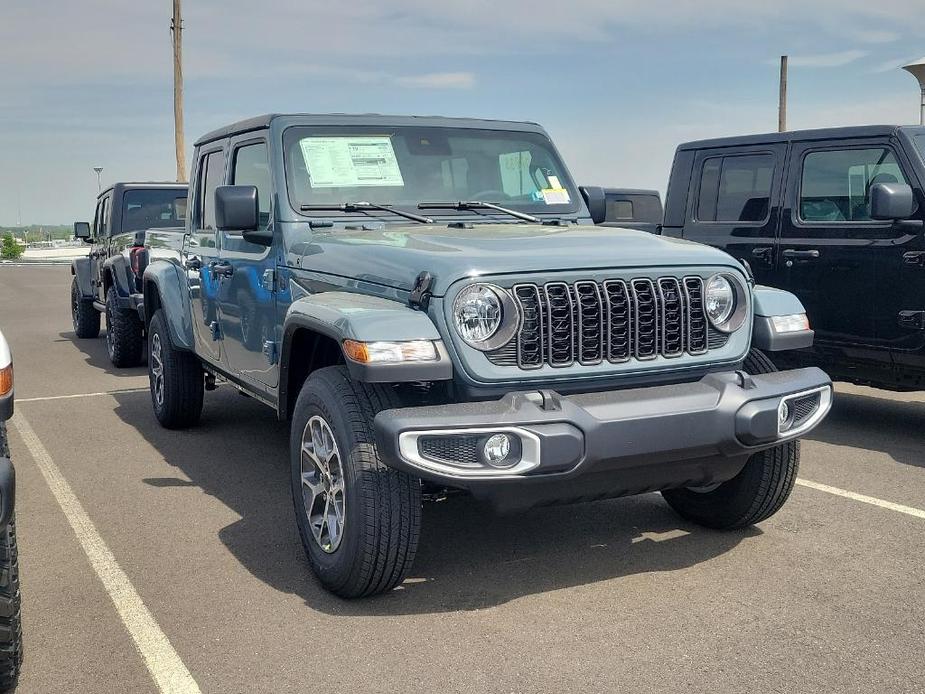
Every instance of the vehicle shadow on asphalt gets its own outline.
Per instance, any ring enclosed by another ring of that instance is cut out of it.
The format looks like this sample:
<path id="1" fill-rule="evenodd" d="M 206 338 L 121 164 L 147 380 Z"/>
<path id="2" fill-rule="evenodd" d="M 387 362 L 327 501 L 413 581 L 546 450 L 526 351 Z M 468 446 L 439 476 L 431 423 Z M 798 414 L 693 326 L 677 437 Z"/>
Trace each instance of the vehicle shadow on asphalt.
<path id="1" fill-rule="evenodd" d="M 925 403 L 921 402 L 893 400 L 872 395 L 838 392 L 835 397 L 832 409 L 824 422 L 805 438 L 811 440 L 840 446 L 883 451 L 898 463 L 925 468 Z"/>
<path id="2" fill-rule="evenodd" d="M 681 570 L 721 556 L 747 538 L 762 533 L 756 529 L 725 533 L 700 528 L 680 520 L 657 494 L 631 498 L 533 510 L 519 515 L 502 516 L 464 496 L 425 505 L 421 540 L 416 560 L 406 583 L 387 595 L 349 602 L 328 594 L 313 578 L 297 535 L 289 488 L 288 451 L 288 423 L 279 423 L 269 409 L 224 387 L 208 395 L 201 426 L 182 432 L 164 430 L 158 426 L 145 393 L 116 394 L 116 414 L 139 431 L 182 476 L 149 478 L 142 480 L 168 494 L 176 487 L 197 486 L 242 517 L 219 531 L 219 538 L 236 559 L 257 578 L 277 590 L 301 596 L 309 608 L 340 616 L 421 614 L 480 609 L 503 604 L 520 597 L 634 575 Z"/>
<path id="3" fill-rule="evenodd" d="M 146 354 L 139 367 L 120 368 L 114 367 L 108 356 L 105 338 L 106 334 L 106 328 L 102 327 L 98 338 L 79 339 L 72 330 L 58 333 L 60 341 L 73 343 L 76 348 L 80 351 L 88 365 L 111 375 L 120 376 L 136 376 L 142 373 L 146 373 Z"/>

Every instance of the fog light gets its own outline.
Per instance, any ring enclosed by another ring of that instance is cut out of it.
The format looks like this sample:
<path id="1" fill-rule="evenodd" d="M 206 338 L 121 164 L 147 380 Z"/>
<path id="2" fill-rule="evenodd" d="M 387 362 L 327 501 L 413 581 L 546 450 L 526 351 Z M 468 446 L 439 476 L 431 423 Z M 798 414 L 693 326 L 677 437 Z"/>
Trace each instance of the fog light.
<path id="1" fill-rule="evenodd" d="M 508 434 L 501 433 L 492 435 L 488 438 L 483 447 L 483 452 L 485 459 L 489 464 L 497 466 L 504 463 L 511 451 L 511 440 Z"/>
<path id="2" fill-rule="evenodd" d="M 779 431 L 782 432 L 790 428 L 792 421 L 792 410 L 788 401 L 781 401 L 778 410 Z"/>

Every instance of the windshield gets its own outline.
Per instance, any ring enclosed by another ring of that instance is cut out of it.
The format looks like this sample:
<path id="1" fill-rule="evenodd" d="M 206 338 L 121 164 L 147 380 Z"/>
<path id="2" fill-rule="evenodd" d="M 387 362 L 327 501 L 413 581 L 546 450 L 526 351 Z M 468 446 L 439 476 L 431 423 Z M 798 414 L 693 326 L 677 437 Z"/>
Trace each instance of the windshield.
<path id="1" fill-rule="evenodd" d="M 578 195 L 550 141 L 541 134 L 527 132 L 435 127 L 345 127 L 289 128 L 284 137 L 287 183 L 291 205 L 304 213 L 325 216 L 345 213 L 340 211 L 302 210 L 303 206 L 332 205 L 360 201 L 415 209 L 420 202 L 484 201 L 536 214 L 560 214 L 578 211 Z M 485 214 L 497 214 L 486 208 Z"/>
<path id="2" fill-rule="evenodd" d="M 186 193 L 171 189 L 139 189 L 126 191 L 123 196 L 122 225 L 122 232 L 131 232 L 154 228 L 162 228 L 183 226 L 185 222 L 187 199 Z"/>
<path id="3" fill-rule="evenodd" d="M 921 157 L 925 160 L 925 132 L 920 134 L 916 134 L 913 136 L 913 140 L 918 150 Z"/>

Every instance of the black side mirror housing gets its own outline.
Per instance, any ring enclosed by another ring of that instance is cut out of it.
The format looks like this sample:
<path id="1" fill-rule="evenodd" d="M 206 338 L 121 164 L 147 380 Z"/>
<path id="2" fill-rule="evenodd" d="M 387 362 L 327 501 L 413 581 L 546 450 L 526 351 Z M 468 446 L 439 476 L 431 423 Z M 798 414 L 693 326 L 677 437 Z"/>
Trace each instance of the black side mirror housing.
<path id="1" fill-rule="evenodd" d="M 606 218 L 606 196 L 602 187 L 592 186 L 580 186 L 579 190 L 587 206 L 589 213 L 594 224 L 600 224 L 604 222 Z"/>
<path id="2" fill-rule="evenodd" d="M 870 218 L 876 220 L 902 220 L 910 218 L 915 212 L 915 200 L 912 188 L 908 184 L 892 183 L 878 183 L 871 186 L 869 191 L 870 201 Z"/>
<path id="3" fill-rule="evenodd" d="M 256 186 L 240 185 L 218 186 L 215 191 L 215 216 L 216 226 L 219 230 L 243 232 L 257 230 L 259 221 L 258 208 L 258 192 Z"/>
<path id="4" fill-rule="evenodd" d="M 75 222 L 73 226 L 75 239 L 80 239 L 86 241 L 90 240 L 91 235 L 90 223 L 86 222 Z"/>

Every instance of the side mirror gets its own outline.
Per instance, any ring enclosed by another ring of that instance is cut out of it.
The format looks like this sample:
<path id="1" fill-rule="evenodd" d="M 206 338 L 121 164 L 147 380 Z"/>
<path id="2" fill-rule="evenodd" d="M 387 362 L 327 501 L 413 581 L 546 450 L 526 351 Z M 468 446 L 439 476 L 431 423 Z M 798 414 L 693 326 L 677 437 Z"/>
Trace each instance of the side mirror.
<path id="1" fill-rule="evenodd" d="M 91 236 L 90 224 L 87 222 L 75 222 L 73 226 L 75 239 L 88 240 Z"/>
<path id="2" fill-rule="evenodd" d="M 912 216 L 915 210 L 915 203 L 913 191 L 909 185 L 896 183 L 878 183 L 871 186 L 869 191 L 870 201 L 870 218 L 876 220 L 904 220 Z"/>
<path id="3" fill-rule="evenodd" d="M 579 190 L 586 203 L 589 213 L 594 224 L 600 224 L 604 222 L 606 218 L 606 197 L 603 188 L 595 186 L 581 186 Z"/>
<path id="4" fill-rule="evenodd" d="M 218 186 L 215 191 L 215 216 L 216 226 L 219 230 L 244 232 L 258 229 L 258 192 L 256 186 L 238 185 Z"/>

